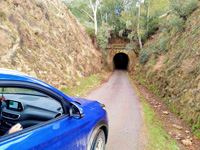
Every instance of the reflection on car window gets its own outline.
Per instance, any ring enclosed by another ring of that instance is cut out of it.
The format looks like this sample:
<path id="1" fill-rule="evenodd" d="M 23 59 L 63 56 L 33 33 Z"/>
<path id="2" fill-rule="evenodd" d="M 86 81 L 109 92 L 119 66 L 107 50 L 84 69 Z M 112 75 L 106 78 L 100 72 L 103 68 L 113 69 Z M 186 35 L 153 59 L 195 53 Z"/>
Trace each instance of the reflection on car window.
<path id="1" fill-rule="evenodd" d="M 34 94 L 32 95 L 36 94 L 34 95 L 40 95 L 47 96 L 39 92 L 33 90 L 22 88 L 2 88 L 1 86 L 0 91 L 0 92 L 4 94 L 6 93 L 9 94 L 7 93 L 11 93 L 15 94 L 13 93 L 18 94 Z"/>

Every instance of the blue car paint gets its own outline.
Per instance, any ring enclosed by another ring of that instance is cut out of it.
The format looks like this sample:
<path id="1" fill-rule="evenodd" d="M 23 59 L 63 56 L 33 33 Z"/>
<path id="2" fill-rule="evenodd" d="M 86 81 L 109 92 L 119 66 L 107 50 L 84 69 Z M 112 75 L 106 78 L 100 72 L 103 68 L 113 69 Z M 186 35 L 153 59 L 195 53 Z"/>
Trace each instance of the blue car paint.
<path id="1" fill-rule="evenodd" d="M 70 97 L 71 99 L 75 101 L 80 103 L 82 107 L 85 107 L 90 109 L 93 108 L 97 107 L 101 104 L 99 102 L 85 99 L 76 97 Z"/>
<path id="2" fill-rule="evenodd" d="M 53 149 L 82 150 L 86 150 L 87 148 L 88 142 L 93 131 L 98 122 L 103 121 L 108 122 L 107 115 L 106 111 L 100 107 L 100 103 L 96 101 L 92 101 L 80 98 L 71 97 L 71 98 L 67 96 L 58 90 L 51 86 L 41 81 L 25 75 L 18 75 L 20 74 L 15 75 L 7 73 L 0 74 L 0 81 L 6 81 L 4 80 L 15 81 L 22 81 L 37 84 L 53 91 L 60 95 L 64 98 L 71 103 L 75 103 L 75 100 L 81 104 L 80 108 L 84 111 L 85 115 L 82 119 L 75 119 L 71 117 L 66 115 L 66 117 L 62 119 L 56 121 L 20 135 L 14 137 L 10 139 L 0 142 L 0 149 L 18 149 L 22 150 L 31 149 Z"/>
<path id="3" fill-rule="evenodd" d="M 61 120 L 42 127 L 33 131 L 24 134 L 20 136 L 0 143 L 0 149 L 21 149 L 19 150 L 35 149 L 77 149 L 77 144 L 79 147 L 78 149 L 84 149 L 85 146 L 86 148 L 87 140 L 85 137 L 85 130 L 80 130 L 85 126 L 82 119 L 78 120 L 68 117 L 66 118 Z M 73 132 L 75 133 L 77 134 L 73 134 Z"/>

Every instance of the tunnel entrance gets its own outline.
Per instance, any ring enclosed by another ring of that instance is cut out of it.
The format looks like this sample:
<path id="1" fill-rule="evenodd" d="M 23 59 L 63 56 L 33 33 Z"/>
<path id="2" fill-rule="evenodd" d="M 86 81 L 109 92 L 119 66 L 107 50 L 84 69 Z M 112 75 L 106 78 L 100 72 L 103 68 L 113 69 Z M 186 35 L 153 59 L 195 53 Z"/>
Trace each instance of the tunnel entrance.
<path id="1" fill-rule="evenodd" d="M 119 53 L 115 55 L 113 59 L 114 64 L 114 68 L 115 70 L 118 69 L 123 70 L 127 70 L 128 68 L 129 58 L 127 54 L 123 53 Z"/>

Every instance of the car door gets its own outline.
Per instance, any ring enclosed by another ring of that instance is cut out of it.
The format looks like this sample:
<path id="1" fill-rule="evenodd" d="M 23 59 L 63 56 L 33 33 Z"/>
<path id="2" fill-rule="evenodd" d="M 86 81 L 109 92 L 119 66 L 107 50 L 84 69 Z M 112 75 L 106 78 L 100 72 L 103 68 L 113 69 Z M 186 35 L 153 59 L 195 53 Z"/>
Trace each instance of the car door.
<path id="1" fill-rule="evenodd" d="M 41 150 L 45 149 L 54 150 L 60 150 L 64 149 L 71 150 L 85 150 L 87 146 L 87 134 L 85 129 L 86 123 L 83 118 L 81 119 L 76 119 L 70 116 L 68 112 L 63 112 L 63 114 L 55 118 L 45 121 L 39 123 L 29 127 L 23 129 L 23 130 L 10 134 L 6 134 L 0 137 L 0 149 L 17 150 L 25 150 L 29 149 L 36 150 Z M 30 107 L 32 115 L 34 115 L 33 110 L 36 106 L 42 110 L 49 105 L 49 109 L 53 110 L 53 105 L 59 101 L 55 99 L 41 98 L 40 100 L 38 96 L 36 100 L 31 99 L 31 96 L 26 93 L 26 97 L 25 94 L 20 92 L 13 96 L 13 93 L 7 93 L 7 95 L 3 92 L 5 98 L 9 99 L 13 99 L 12 96 L 15 98 L 15 101 L 19 101 L 26 104 L 26 109 Z M 2 115 L 1 121 L 8 122 L 9 124 L 14 122 L 18 123 L 18 120 L 13 121 L 3 117 Z M 63 99 L 60 103 L 61 110 L 70 110 L 62 107 L 67 107 L 61 103 L 68 100 Z M 24 120 L 19 120 L 23 126 Z M 8 109 L 5 105 L 3 109 Z M 38 109 L 35 109 L 35 113 L 37 113 Z M 10 111 L 14 112 L 13 107 Z M 9 89 L 8 89 L 8 91 L 14 91 Z M 44 100 L 48 102 L 43 103 Z M 47 93 L 41 93 L 44 95 Z M 34 86 L 31 87 L 34 89 Z"/>
<path id="2" fill-rule="evenodd" d="M 65 116 L 64 118 L 62 117 L 58 121 L 56 118 L 56 121 L 45 125 L 42 125 L 42 124 L 35 129 L 31 130 L 26 132 L 18 135 L 5 140 L 0 143 L 0 149 L 6 149 L 11 150 L 15 149 L 24 150 L 30 149 L 34 150 L 44 150 L 42 149 L 57 150 L 65 149 L 70 150 L 85 150 L 87 145 L 87 136 L 84 129 L 85 124 L 83 119 L 75 119 L 69 116 Z"/>

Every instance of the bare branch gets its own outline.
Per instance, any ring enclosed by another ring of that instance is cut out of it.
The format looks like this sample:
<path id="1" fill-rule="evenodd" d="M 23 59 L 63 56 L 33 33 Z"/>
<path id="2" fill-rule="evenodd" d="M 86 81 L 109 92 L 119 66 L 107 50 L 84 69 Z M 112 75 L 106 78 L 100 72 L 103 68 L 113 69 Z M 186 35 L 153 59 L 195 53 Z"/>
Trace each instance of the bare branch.
<path id="1" fill-rule="evenodd" d="M 93 11 L 94 12 L 95 12 L 94 7 L 94 3 L 93 5 L 92 0 L 90 0 L 90 4 L 89 4 Z"/>
<path id="2" fill-rule="evenodd" d="M 94 21 L 94 18 L 87 12 L 83 9 L 81 10 L 85 13 Z"/>

